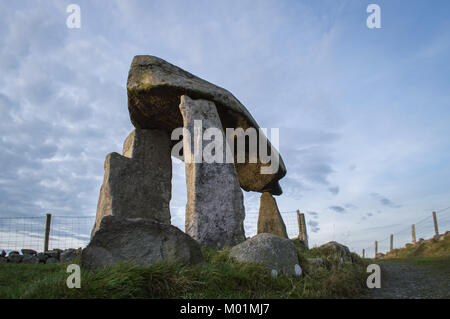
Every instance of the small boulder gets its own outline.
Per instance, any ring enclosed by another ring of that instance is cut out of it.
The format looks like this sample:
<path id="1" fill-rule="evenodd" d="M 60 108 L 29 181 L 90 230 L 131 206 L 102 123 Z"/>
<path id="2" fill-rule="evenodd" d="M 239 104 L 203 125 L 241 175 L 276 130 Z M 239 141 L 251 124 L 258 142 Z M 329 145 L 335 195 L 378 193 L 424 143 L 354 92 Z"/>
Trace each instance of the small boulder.
<path id="1" fill-rule="evenodd" d="M 24 254 L 23 256 L 22 263 L 37 264 L 38 264 L 40 260 L 39 259 L 36 255 L 28 254 Z"/>
<path id="2" fill-rule="evenodd" d="M 66 262 L 71 260 L 77 257 L 78 253 L 79 252 L 75 249 L 68 249 L 64 251 L 63 251 L 60 256 L 60 261 L 62 262 Z"/>
<path id="3" fill-rule="evenodd" d="M 279 273 L 282 273 L 290 275 L 296 275 L 296 265 L 299 265 L 299 261 L 295 245 L 290 240 L 268 233 L 261 233 L 247 240 L 240 244 L 233 247 L 230 251 L 230 256 L 240 262 L 255 263 L 261 263 L 270 271 L 275 270 Z"/>
<path id="4" fill-rule="evenodd" d="M 14 255 L 19 255 L 21 254 L 17 251 L 10 251 L 9 254 L 9 256 Z"/>
<path id="5" fill-rule="evenodd" d="M 321 250 L 325 251 L 326 255 L 333 256 L 337 258 L 342 262 L 351 262 L 352 260 L 351 252 L 347 246 L 341 244 L 334 241 L 331 241 L 319 247 Z"/>
<path id="6" fill-rule="evenodd" d="M 45 251 L 45 254 L 50 258 L 54 258 L 58 260 L 60 255 L 60 252 L 57 250 L 51 250 L 49 251 Z"/>
<path id="7" fill-rule="evenodd" d="M 0 255 L 2 257 L 6 257 L 7 254 L 5 250 L 2 250 L 1 254 Z"/>
<path id="8" fill-rule="evenodd" d="M 121 218 L 113 216 L 106 216 L 102 219 L 99 230 L 94 235 L 90 243 L 82 252 L 81 259 L 82 267 L 91 268 L 106 267 L 124 261 L 132 261 L 141 266 L 146 266 L 160 261 L 175 262 L 188 264 L 197 263 L 203 261 L 200 246 L 195 240 L 174 226 L 140 218 L 132 219 Z"/>
<path id="9" fill-rule="evenodd" d="M 42 253 L 38 253 L 36 256 L 39 260 L 41 263 L 45 263 L 48 258 L 49 258 L 46 254 L 41 252 Z"/>
<path id="10" fill-rule="evenodd" d="M 38 253 L 34 250 L 30 249 L 23 249 L 21 250 L 22 254 L 26 255 L 25 254 L 31 255 L 35 255 Z"/>
<path id="11" fill-rule="evenodd" d="M 59 259 L 57 259 L 53 257 L 49 257 L 46 261 L 46 264 L 52 264 L 60 262 L 57 260 Z"/>
<path id="12" fill-rule="evenodd" d="M 11 254 L 11 252 L 8 256 L 8 262 L 15 263 L 20 263 L 22 261 L 23 257 L 24 256 L 17 253 L 15 253 Z"/>

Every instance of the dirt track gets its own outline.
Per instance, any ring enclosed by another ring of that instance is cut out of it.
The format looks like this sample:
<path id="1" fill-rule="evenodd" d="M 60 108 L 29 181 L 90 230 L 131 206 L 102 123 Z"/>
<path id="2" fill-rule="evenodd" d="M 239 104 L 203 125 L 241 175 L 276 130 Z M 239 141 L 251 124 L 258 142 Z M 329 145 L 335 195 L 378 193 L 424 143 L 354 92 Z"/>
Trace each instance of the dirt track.
<path id="1" fill-rule="evenodd" d="M 403 299 L 450 298 L 450 256 L 429 262 L 418 262 L 414 259 L 390 259 L 373 261 L 381 266 L 381 289 L 371 289 L 367 295 L 368 298 L 377 299 Z"/>

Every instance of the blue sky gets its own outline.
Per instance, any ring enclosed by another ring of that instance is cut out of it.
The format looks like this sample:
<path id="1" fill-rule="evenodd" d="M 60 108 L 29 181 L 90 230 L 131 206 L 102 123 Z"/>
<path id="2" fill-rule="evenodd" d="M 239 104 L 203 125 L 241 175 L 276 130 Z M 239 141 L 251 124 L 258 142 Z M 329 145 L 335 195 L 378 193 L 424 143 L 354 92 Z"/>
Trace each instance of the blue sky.
<path id="1" fill-rule="evenodd" d="M 277 200 L 281 211 L 303 210 L 312 224 L 310 228 L 311 242 L 316 245 L 336 238 L 356 249 L 384 234 L 401 229 L 439 209 L 450 206 L 450 62 L 450 3 L 446 1 L 358 1 L 354 0 L 256 1 L 10 1 L 0 0 L 0 216 L 38 216 L 50 212 L 60 215 L 75 216 L 95 215 L 99 191 L 103 177 L 103 163 L 107 153 L 121 151 L 123 141 L 132 129 L 127 110 L 126 80 L 133 55 L 146 54 L 158 56 L 232 92 L 248 109 L 263 128 L 280 128 L 280 151 L 289 172 L 281 182 L 284 192 Z M 181 224 L 186 200 L 183 164 L 175 162 L 171 208 L 175 223 Z M 376 2 L 381 8 L 382 29 L 366 28 L 366 6 Z M 66 8 L 71 3 L 81 5 L 81 29 L 68 29 Z M 258 211 L 259 193 L 245 193 L 246 211 Z"/>

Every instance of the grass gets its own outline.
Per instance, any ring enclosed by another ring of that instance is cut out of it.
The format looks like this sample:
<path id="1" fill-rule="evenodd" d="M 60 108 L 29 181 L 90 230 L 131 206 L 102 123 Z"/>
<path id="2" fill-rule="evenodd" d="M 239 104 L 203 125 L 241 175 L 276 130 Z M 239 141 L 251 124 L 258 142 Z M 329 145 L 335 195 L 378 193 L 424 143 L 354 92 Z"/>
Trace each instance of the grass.
<path id="1" fill-rule="evenodd" d="M 398 258 L 421 257 L 442 256 L 446 255 L 450 255 L 450 237 L 448 234 L 443 240 L 439 240 L 431 239 L 415 245 L 408 247 L 398 249 L 394 249 L 392 252 L 388 252 L 383 258 L 385 259 Z"/>
<path id="2" fill-rule="evenodd" d="M 297 244 L 300 262 L 305 275 L 301 278 L 281 275 L 274 279 L 262 265 L 237 262 L 228 257 L 228 251 L 203 250 L 206 262 L 196 265 L 187 265 L 159 263 L 146 267 L 139 267 L 131 263 L 121 263 L 109 268 L 93 271 L 81 270 L 81 289 L 70 289 L 65 285 L 68 274 L 66 270 L 67 264 L 0 264 L 0 298 L 227 298 L 349 298 L 358 297 L 365 291 L 366 263 L 354 254 L 354 263 L 340 263 L 337 257 L 315 248 L 308 250 Z M 325 261 L 322 267 L 310 265 L 306 259 L 310 257 L 320 257 Z M 71 263 L 80 262 L 76 260 Z"/>

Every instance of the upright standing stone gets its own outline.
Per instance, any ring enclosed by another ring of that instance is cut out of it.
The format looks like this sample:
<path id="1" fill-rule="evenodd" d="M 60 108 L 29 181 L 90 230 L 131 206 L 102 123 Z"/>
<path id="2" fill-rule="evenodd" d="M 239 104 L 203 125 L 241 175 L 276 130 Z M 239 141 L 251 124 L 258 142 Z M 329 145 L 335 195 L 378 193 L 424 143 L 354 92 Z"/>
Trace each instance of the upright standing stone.
<path id="1" fill-rule="evenodd" d="M 221 122 L 214 103 L 206 100 L 193 100 L 187 96 L 183 95 L 179 107 L 183 118 L 184 128 L 190 133 L 191 139 L 183 135 L 183 149 L 186 168 L 186 178 L 188 201 L 186 207 L 186 232 L 201 244 L 209 247 L 220 248 L 227 246 L 233 246 L 245 240 L 243 222 L 245 215 L 242 191 L 240 187 L 234 163 L 207 163 L 203 160 L 199 163 L 194 161 L 194 149 L 199 146 L 202 151 L 201 142 L 204 131 L 209 128 L 218 128 L 222 133 L 223 143 L 226 143 Z M 201 120 L 202 126 L 201 136 L 197 139 L 194 130 L 196 120 Z M 223 158 L 225 158 L 226 147 L 223 147 Z"/>
<path id="2" fill-rule="evenodd" d="M 285 224 L 278 209 L 276 201 L 274 197 L 268 192 L 264 192 L 261 196 L 259 214 L 257 228 L 257 233 L 270 233 L 284 238 L 288 238 Z"/>
<path id="3" fill-rule="evenodd" d="M 117 153 L 107 155 L 105 163 L 105 173 L 98 204 L 96 220 L 92 235 L 98 230 L 103 217 L 111 215 L 124 218 L 143 218 L 170 225 L 170 217 L 169 204 L 171 197 L 171 179 L 172 175 L 170 138 L 167 132 L 156 130 L 150 130 L 136 129 L 129 135 L 124 143 L 123 156 Z"/>

